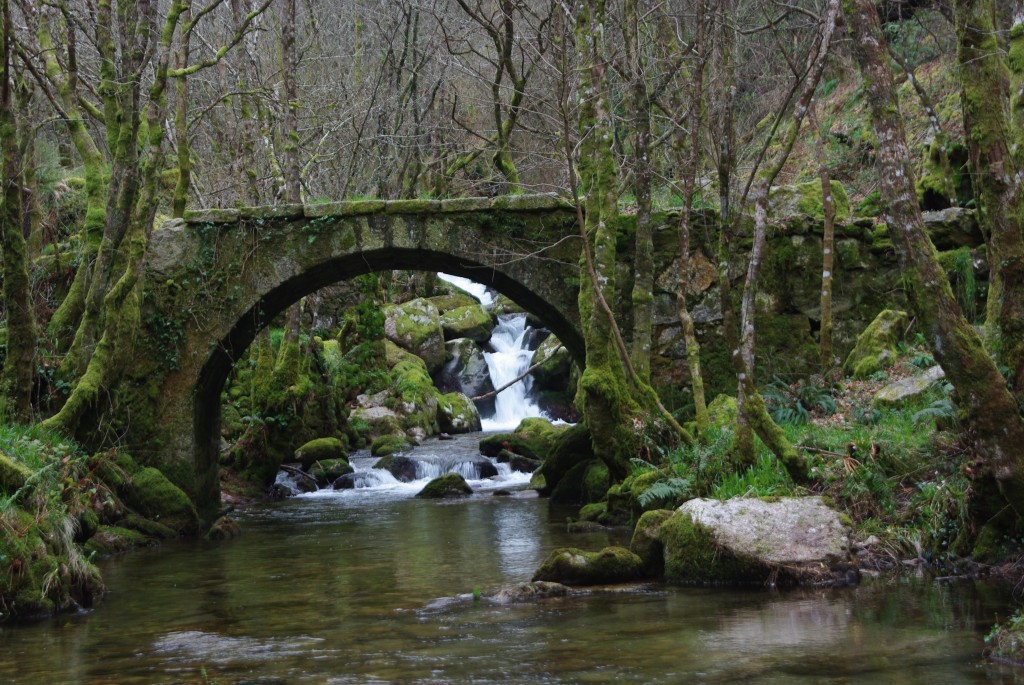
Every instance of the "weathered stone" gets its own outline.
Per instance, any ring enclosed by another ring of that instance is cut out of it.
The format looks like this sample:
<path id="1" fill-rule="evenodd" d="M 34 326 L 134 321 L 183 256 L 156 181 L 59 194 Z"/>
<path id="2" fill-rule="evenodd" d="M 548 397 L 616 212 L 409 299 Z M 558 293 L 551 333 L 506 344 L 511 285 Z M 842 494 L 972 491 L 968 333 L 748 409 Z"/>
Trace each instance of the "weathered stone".
<path id="1" fill-rule="evenodd" d="M 572 359 L 568 351 L 555 336 L 551 335 L 542 342 L 534 354 L 532 364 L 537 368 L 533 371 L 534 389 L 549 389 L 563 391 L 567 389 L 572 369 Z"/>
<path id="2" fill-rule="evenodd" d="M 476 306 L 480 306 L 480 302 L 467 293 L 459 291 L 445 294 L 432 296 L 428 299 L 438 310 L 442 315 L 453 310 L 465 307 Z"/>
<path id="3" fill-rule="evenodd" d="M 952 207 L 940 210 L 924 212 L 923 216 L 928 234 L 938 250 L 948 250 L 966 246 L 973 247 L 983 244 L 984 240 L 977 222 L 976 214 L 974 210 L 957 207 Z"/>
<path id="4" fill-rule="evenodd" d="M 822 187 L 820 180 L 816 180 L 790 186 L 777 186 L 772 189 L 769 210 L 770 215 L 777 220 L 784 220 L 791 226 L 797 217 L 806 217 L 820 221 L 824 219 L 824 207 Z M 848 196 L 843 185 L 838 181 L 832 180 L 831 197 L 835 212 L 835 221 L 842 224 L 848 220 L 850 211 Z"/>
<path id="5" fill-rule="evenodd" d="M 504 449 L 497 454 L 496 461 L 499 463 L 508 463 L 513 471 L 525 473 L 532 473 L 538 469 L 542 462 L 537 459 L 532 459 Z"/>
<path id="6" fill-rule="evenodd" d="M 920 397 L 937 382 L 945 377 L 944 372 L 940 366 L 936 365 L 917 375 L 899 380 L 887 385 L 877 392 L 873 398 L 872 404 L 879 407 L 892 408 L 903 406 L 910 403 Z"/>
<path id="7" fill-rule="evenodd" d="M 717 282 L 718 272 L 714 265 L 704 255 L 701 250 L 691 253 L 688 264 L 689 272 L 689 281 L 687 285 L 687 293 L 693 297 L 705 292 Z M 680 258 L 677 256 L 668 268 L 661 273 L 655 281 L 656 288 L 670 294 L 675 292 L 680 276 Z"/>
<path id="8" fill-rule="evenodd" d="M 467 496 L 472 494 L 472 490 L 461 475 L 454 473 L 447 473 L 430 481 L 416 496 L 420 498 L 429 498 L 436 499 Z"/>
<path id="9" fill-rule="evenodd" d="M 724 502 L 710 499 L 696 499 L 685 503 L 669 518 L 662 522 L 659 537 L 664 548 L 666 580 L 677 583 L 763 583 L 842 584 L 856 579 L 856 571 L 849 566 L 849 531 L 838 513 L 826 505 L 820 497 L 774 499 L 736 498 Z"/>
<path id="10" fill-rule="evenodd" d="M 422 359 L 431 371 L 438 369 L 444 363 L 444 338 L 437 309 L 434 305 L 424 298 L 418 298 L 402 304 L 385 307 L 385 336 L 400 347 Z"/>
<path id="11" fill-rule="evenodd" d="M 902 337 L 908 324 L 908 316 L 904 311 L 883 310 L 858 338 L 855 346 L 848 356 L 844 364 L 845 374 L 860 378 L 864 378 L 893 364 L 897 356 L 897 344 Z"/>
<path id="12" fill-rule="evenodd" d="M 522 603 L 570 595 L 571 589 L 559 583 L 538 581 L 527 583 L 519 583 L 503 587 L 495 593 L 486 597 L 491 601 L 497 604 L 507 604 Z"/>
<path id="13" fill-rule="evenodd" d="M 448 340 L 445 347 L 450 359 L 443 367 L 438 377 L 440 387 L 444 390 L 461 392 L 470 397 L 483 395 L 494 390 L 485 358 L 481 350 L 474 341 L 467 339 Z"/>
<path id="14" fill-rule="evenodd" d="M 481 422 L 479 413 L 473 402 L 465 394 L 454 392 L 442 396 L 437 406 L 437 418 L 440 429 L 445 432 L 451 434 L 464 433 L 481 430 Z"/>
<path id="15" fill-rule="evenodd" d="M 327 437 L 311 440 L 303 445 L 295 451 L 295 458 L 301 465 L 302 469 L 308 471 L 312 465 L 318 461 L 323 462 L 333 460 L 344 460 L 347 456 L 344 444 L 338 438 Z"/>
<path id="16" fill-rule="evenodd" d="M 453 309 L 441 314 L 440 321 L 445 340 L 450 340 L 462 338 L 467 338 L 479 342 L 486 342 L 490 337 L 494 325 L 490 314 L 478 304 Z"/>
<path id="17" fill-rule="evenodd" d="M 631 582 L 642 577 L 643 562 L 637 555 L 622 547 L 607 547 L 599 552 L 589 552 L 575 548 L 562 548 L 554 550 L 535 573 L 532 580 L 557 582 L 567 585 L 595 585 Z"/>

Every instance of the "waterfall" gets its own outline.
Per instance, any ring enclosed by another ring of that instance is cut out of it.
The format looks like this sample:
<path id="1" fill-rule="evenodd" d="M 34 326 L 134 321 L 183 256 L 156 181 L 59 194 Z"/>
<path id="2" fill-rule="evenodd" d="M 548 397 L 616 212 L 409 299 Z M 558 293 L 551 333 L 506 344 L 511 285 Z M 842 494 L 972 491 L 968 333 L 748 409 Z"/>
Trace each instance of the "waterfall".
<path id="1" fill-rule="evenodd" d="M 531 364 L 533 351 L 526 349 L 528 328 L 525 314 L 506 314 L 499 316 L 499 324 L 494 328 L 490 342 L 494 353 L 483 353 L 495 389 L 502 387 L 525 372 Z M 483 431 L 513 430 L 523 418 L 544 416 L 539 407 L 528 399 L 532 379 L 527 377 L 498 394 L 495 399 L 495 413 L 493 417 L 482 420 Z"/>

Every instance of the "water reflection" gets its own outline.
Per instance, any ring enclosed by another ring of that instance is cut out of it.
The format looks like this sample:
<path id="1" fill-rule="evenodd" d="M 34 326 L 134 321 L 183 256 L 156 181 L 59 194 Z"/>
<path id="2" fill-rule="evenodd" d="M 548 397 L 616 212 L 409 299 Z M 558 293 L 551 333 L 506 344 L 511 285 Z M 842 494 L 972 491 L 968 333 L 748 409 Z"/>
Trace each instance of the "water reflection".
<path id="1" fill-rule="evenodd" d="M 95 613 L 15 629 L 0 627 L 0 682 L 97 684 L 172 683 L 489 683 L 925 683 L 1017 682 L 1016 671 L 979 662 L 982 639 L 997 611 L 1005 615 L 1008 597 L 985 586 L 871 585 L 848 591 L 774 593 L 691 588 L 598 592 L 524 605 L 496 605 L 459 597 L 463 592 L 527 579 L 551 548 L 568 545 L 597 548 L 612 541 L 606 534 L 570 538 L 545 500 L 483 496 L 453 503 L 425 502 L 395 492 L 373 499 L 367 493 L 291 500 L 243 515 L 244 537 L 228 544 L 181 543 L 115 560 L 104 569 L 112 593 Z"/>

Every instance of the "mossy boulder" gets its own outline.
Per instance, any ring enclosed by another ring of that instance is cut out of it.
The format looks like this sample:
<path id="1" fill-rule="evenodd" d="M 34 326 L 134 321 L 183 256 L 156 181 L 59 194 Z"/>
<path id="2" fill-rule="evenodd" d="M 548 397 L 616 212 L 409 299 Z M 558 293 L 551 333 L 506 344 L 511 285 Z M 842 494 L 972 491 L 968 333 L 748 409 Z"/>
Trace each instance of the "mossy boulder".
<path id="1" fill-rule="evenodd" d="M 480 452 L 486 456 L 495 457 L 504 449 L 529 458 L 543 461 L 552 453 L 559 439 L 570 427 L 564 425 L 556 426 L 546 419 L 533 417 L 525 419 L 510 433 L 498 433 L 487 436 L 480 443 Z"/>
<path id="2" fill-rule="evenodd" d="M 502 294 L 498 294 L 495 298 L 491 307 L 491 311 L 493 315 L 498 316 L 508 314 L 516 314 L 526 312 L 523 308 L 508 297 Z"/>
<path id="3" fill-rule="evenodd" d="M 438 295 L 427 298 L 430 303 L 435 306 L 439 313 L 442 315 L 453 310 L 461 308 L 480 305 L 479 301 L 474 297 L 461 291 Z"/>
<path id="4" fill-rule="evenodd" d="M 642 560 L 643 566 L 643 572 L 645 576 L 654 578 L 663 576 L 665 567 L 664 548 L 661 538 L 661 526 L 675 514 L 670 510 L 653 510 L 643 513 L 637 522 L 630 544 L 630 550 Z"/>
<path id="5" fill-rule="evenodd" d="M 332 437 L 313 439 L 305 444 L 295 451 L 295 459 L 300 463 L 303 470 L 308 471 L 317 462 L 323 462 L 339 460 L 344 460 L 348 457 L 345 445 L 340 439 Z"/>
<path id="6" fill-rule="evenodd" d="M 155 544 L 152 538 L 139 531 L 117 526 L 101 526 L 97 531 L 85 544 L 83 548 L 86 553 L 95 554 L 100 557 L 109 556 L 141 547 L 150 546 Z"/>
<path id="7" fill-rule="evenodd" d="M 419 441 L 430 435 L 438 433 L 438 408 L 442 394 L 434 385 L 423 360 L 415 359 L 401 362 L 392 369 L 393 382 L 392 391 L 397 401 L 394 405 L 402 427 L 407 434 Z"/>
<path id="8" fill-rule="evenodd" d="M 438 370 L 445 361 L 444 338 L 440 323 L 440 316 L 436 307 L 426 298 L 418 298 L 402 304 L 385 307 L 385 337 L 400 347 L 422 359 L 430 371 Z"/>
<path id="9" fill-rule="evenodd" d="M 568 388 L 572 370 L 572 359 L 570 353 L 555 336 L 551 335 L 542 342 L 534 354 L 532 365 L 538 365 L 533 372 L 534 387 L 538 389 L 546 389 L 564 391 Z"/>
<path id="10" fill-rule="evenodd" d="M 137 514 L 129 513 L 116 523 L 117 527 L 129 529 L 141 533 L 149 538 L 158 539 L 170 539 L 177 536 L 177 532 L 170 527 L 159 522 L 140 516 Z"/>
<path id="11" fill-rule="evenodd" d="M 309 470 L 309 474 L 316 480 L 318 487 L 326 487 L 330 485 L 340 477 L 354 472 L 354 470 L 347 460 L 339 458 L 340 459 L 330 459 L 318 461 Z"/>
<path id="12" fill-rule="evenodd" d="M 888 309 L 881 311 L 872 322 L 857 339 L 856 344 L 847 357 L 844 366 L 844 372 L 848 375 L 863 379 L 892 365 L 898 356 L 897 344 L 902 338 L 908 324 L 908 315 L 902 311 Z"/>
<path id="13" fill-rule="evenodd" d="M 594 459 L 593 445 L 590 432 L 583 424 L 579 423 L 562 431 L 553 442 L 550 454 L 545 458 L 540 469 L 535 472 L 530 487 L 545 495 L 549 495 L 576 465 Z"/>
<path id="14" fill-rule="evenodd" d="M 437 422 L 441 431 L 452 434 L 464 433 L 481 430 L 481 422 L 479 413 L 474 403 L 465 395 L 459 392 L 453 392 L 441 396 L 437 408 Z"/>
<path id="15" fill-rule="evenodd" d="M 441 314 L 440 321 L 445 340 L 450 340 L 462 338 L 473 340 L 479 342 L 485 342 L 490 339 L 494 324 L 490 314 L 479 304 L 475 304 L 451 310 Z"/>
<path id="16" fill-rule="evenodd" d="M 375 463 L 373 468 L 385 470 L 398 480 L 402 482 L 411 482 L 417 479 L 418 475 L 417 461 L 408 457 L 399 455 L 391 455 L 389 456 L 384 456 Z"/>
<path id="17" fill-rule="evenodd" d="M 372 456 L 385 457 L 393 455 L 407 451 L 413 447 L 414 443 L 405 436 L 397 435 L 384 435 L 376 438 L 373 442 L 370 449 Z"/>
<path id="18" fill-rule="evenodd" d="M 463 477 L 456 473 L 447 473 L 430 481 L 416 496 L 420 498 L 430 498 L 435 499 L 467 496 L 472 494 L 472 490 Z"/>
<path id="19" fill-rule="evenodd" d="M 483 352 L 476 342 L 467 338 L 460 338 L 445 342 L 446 353 L 449 358 L 437 376 L 438 385 L 444 390 L 461 392 L 470 397 L 476 397 L 492 392 L 494 388 Z M 480 406 L 484 409 L 493 411 L 494 400 L 491 399 Z"/>
<path id="20" fill-rule="evenodd" d="M 643 562 L 637 555 L 624 548 L 612 546 L 597 552 L 590 552 L 574 548 L 560 548 L 553 551 L 536 571 L 532 579 L 535 582 L 539 581 L 556 582 L 566 585 L 596 585 L 632 582 L 642 577 Z"/>
<path id="21" fill-rule="evenodd" d="M 660 524 L 658 538 L 663 546 L 665 580 L 681 584 L 814 584 L 834 585 L 856 582 L 858 572 L 849 563 L 849 531 L 838 513 L 826 505 L 821 497 L 771 499 L 735 498 L 724 502 L 708 499 L 689 500 Z"/>
<path id="22" fill-rule="evenodd" d="M 144 469 L 132 477 L 130 484 L 126 489 L 125 498 L 127 504 L 145 517 L 161 523 L 181 535 L 192 535 L 199 531 L 199 517 L 193 504 L 186 494 L 157 469 L 149 467 Z"/>
<path id="23" fill-rule="evenodd" d="M 707 407 L 708 413 L 709 424 L 722 429 L 728 429 L 732 430 L 735 428 L 738 415 L 738 404 L 736 398 L 723 393 L 716 396 Z"/>
<path id="24" fill-rule="evenodd" d="M 924 212 L 923 216 L 928 234 L 938 250 L 951 250 L 963 247 L 973 248 L 985 243 L 979 227 L 975 211 L 959 207 L 949 207 L 941 210 Z"/>

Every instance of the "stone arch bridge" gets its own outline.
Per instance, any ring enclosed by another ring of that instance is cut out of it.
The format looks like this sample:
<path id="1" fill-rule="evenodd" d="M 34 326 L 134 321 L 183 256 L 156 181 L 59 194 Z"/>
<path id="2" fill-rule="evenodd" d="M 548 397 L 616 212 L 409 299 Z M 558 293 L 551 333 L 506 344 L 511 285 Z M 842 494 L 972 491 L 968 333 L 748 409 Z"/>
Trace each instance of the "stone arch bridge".
<path id="1" fill-rule="evenodd" d="M 145 292 L 141 311 L 144 337 L 126 385 L 127 423 L 123 428 L 140 457 L 156 465 L 191 495 L 205 517 L 213 515 L 219 503 L 218 459 L 221 391 L 233 364 L 270 320 L 302 297 L 328 285 L 369 272 L 400 269 L 447 272 L 491 286 L 543 321 L 580 362 L 585 357 L 577 304 L 580 247 L 575 209 L 554 196 L 525 196 L 435 201 L 365 201 L 190 212 L 184 219 L 166 221 L 152 236 L 145 277 Z"/>

